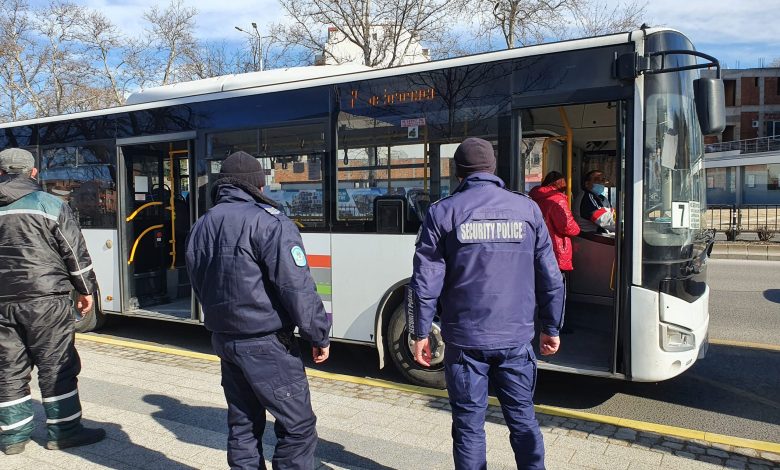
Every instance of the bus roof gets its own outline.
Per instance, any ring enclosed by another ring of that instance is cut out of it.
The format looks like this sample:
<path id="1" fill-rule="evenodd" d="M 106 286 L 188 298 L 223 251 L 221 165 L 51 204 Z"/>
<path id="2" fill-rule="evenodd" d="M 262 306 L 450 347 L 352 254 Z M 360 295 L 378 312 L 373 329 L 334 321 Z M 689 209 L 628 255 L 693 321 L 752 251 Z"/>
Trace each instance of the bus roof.
<path id="1" fill-rule="evenodd" d="M 381 69 L 356 64 L 297 67 L 222 76 L 146 89 L 132 94 L 123 106 L 6 123 L 0 123 L 0 128 L 5 128 L 93 117 L 198 102 L 342 83 L 351 81 L 373 79 L 516 58 L 567 51 L 614 45 L 638 40 L 645 35 L 663 31 L 676 31 L 668 28 L 650 28 L 650 29 L 556 42 L 413 64 Z"/>

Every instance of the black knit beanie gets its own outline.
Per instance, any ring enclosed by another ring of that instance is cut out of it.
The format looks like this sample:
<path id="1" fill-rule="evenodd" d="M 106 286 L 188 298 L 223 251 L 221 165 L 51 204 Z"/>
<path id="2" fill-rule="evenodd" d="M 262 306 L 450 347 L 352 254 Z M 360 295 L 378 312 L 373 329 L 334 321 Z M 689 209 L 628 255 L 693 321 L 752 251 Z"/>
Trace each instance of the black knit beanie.
<path id="1" fill-rule="evenodd" d="M 237 178 L 245 181 L 254 187 L 259 188 L 265 185 L 265 172 L 260 162 L 253 156 L 243 151 L 238 151 L 230 155 L 223 161 L 219 175 L 219 178 Z"/>
<path id="2" fill-rule="evenodd" d="M 456 175 L 462 179 L 473 173 L 481 172 L 494 174 L 496 167 L 496 160 L 492 146 L 488 141 L 478 138 L 466 138 L 457 148 L 454 155 L 456 167 Z"/>

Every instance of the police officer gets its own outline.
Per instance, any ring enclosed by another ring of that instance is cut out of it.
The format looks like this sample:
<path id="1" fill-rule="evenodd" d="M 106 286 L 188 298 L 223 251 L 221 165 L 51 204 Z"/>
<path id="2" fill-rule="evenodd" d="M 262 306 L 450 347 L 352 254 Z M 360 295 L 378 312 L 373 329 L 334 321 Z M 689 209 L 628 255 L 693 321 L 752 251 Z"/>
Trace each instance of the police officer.
<path id="1" fill-rule="evenodd" d="M 35 179 L 37 172 L 32 154 L 24 149 L 10 148 L 0 152 L 0 369 L 0 448 L 6 454 L 18 454 L 24 451 L 34 429 L 32 400 L 29 383 L 33 364 L 37 367 L 43 407 L 47 418 L 48 439 L 44 447 L 53 450 L 90 444 L 103 440 L 105 430 L 84 428 L 81 423 L 81 407 L 77 386 L 81 363 L 74 344 L 75 323 L 72 313 L 71 290 L 79 294 L 75 306 L 83 314 L 89 314 L 93 304 L 92 292 L 98 291 L 90 257 L 77 221 L 67 204 L 57 197 L 43 191 Z"/>
<path id="2" fill-rule="evenodd" d="M 554 354 L 559 346 L 559 330 L 563 324 L 564 287 L 544 221 L 539 209 L 528 197 L 506 190 L 503 181 L 494 174 L 496 162 L 492 145 L 483 139 L 467 138 L 456 150 L 454 159 L 460 184 L 454 193 L 431 206 L 417 241 L 413 275 L 407 295 L 407 317 L 409 330 L 414 339 L 415 361 L 425 366 L 430 366 L 431 352 L 428 337 L 439 302 L 443 338 L 446 344 L 444 359 L 445 374 L 453 418 L 452 432 L 455 469 L 486 469 L 486 443 L 484 429 L 489 379 L 494 387 L 510 432 L 510 439 L 518 469 L 544 469 L 544 448 L 532 401 L 536 377 L 536 362 L 531 343 L 535 333 L 534 315 L 537 305 L 541 329 L 540 350 L 543 355 Z"/>
<path id="3" fill-rule="evenodd" d="M 330 321 L 325 312 L 308 267 L 300 235 L 294 223 L 282 214 L 262 192 L 266 174 L 257 159 L 244 152 L 235 152 L 225 160 L 212 190 L 215 205 L 193 226 L 187 242 L 186 261 L 193 289 L 203 309 L 205 326 L 212 334 L 212 346 L 221 360 L 222 384 L 228 406 L 228 462 L 232 470 L 265 468 L 262 452 L 262 439 L 266 410 L 274 416 L 277 442 L 272 467 L 286 469 L 311 469 L 317 441 L 316 418 L 311 407 L 309 387 L 293 330 L 297 326 L 301 336 L 312 344 L 312 355 L 315 363 L 322 363 L 328 358 Z"/>

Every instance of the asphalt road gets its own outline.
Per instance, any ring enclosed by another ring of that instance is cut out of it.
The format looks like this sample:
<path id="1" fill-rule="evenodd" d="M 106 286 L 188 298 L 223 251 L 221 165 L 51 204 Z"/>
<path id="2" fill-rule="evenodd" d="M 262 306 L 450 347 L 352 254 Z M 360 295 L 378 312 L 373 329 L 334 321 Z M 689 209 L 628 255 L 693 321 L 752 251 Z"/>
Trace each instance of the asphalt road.
<path id="1" fill-rule="evenodd" d="M 730 346 L 712 345 L 706 358 L 678 377 L 661 383 L 635 383 L 541 371 L 537 388 L 536 403 L 765 441 L 780 442 L 780 351 Z M 710 306 L 711 318 L 710 337 L 715 339 L 773 344 L 780 344 L 780 262 L 711 260 L 709 275 L 712 289 Z M 208 333 L 200 326 L 172 324 L 134 318 L 117 318 L 98 334 L 154 343 L 207 353 L 211 352 Z M 333 344 L 331 358 L 322 369 L 330 372 L 402 382 L 403 378 L 390 367 L 378 370 L 376 351 L 362 346 Z"/>
<path id="2" fill-rule="evenodd" d="M 708 282 L 710 286 L 710 338 L 780 345 L 780 262 L 772 261 L 749 261 L 717 259 L 708 261 Z"/>

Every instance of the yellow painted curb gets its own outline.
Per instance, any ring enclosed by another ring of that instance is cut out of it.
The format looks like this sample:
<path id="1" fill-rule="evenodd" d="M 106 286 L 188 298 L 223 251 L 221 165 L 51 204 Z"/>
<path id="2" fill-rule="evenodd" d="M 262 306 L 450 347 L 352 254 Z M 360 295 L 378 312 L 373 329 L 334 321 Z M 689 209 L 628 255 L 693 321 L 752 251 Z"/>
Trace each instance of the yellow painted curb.
<path id="1" fill-rule="evenodd" d="M 104 344 L 120 346 L 136 349 L 180 356 L 206 360 L 214 362 L 219 362 L 219 358 L 212 354 L 208 354 L 189 351 L 168 347 L 157 346 L 138 342 L 119 340 L 111 338 L 98 336 L 88 335 L 76 333 L 76 339 L 89 341 Z"/>
<path id="2" fill-rule="evenodd" d="M 757 349 L 773 351 L 780 351 L 780 345 L 768 344 L 764 343 L 746 342 L 737 341 L 729 340 L 713 339 L 709 339 L 708 342 L 714 345 L 730 346 L 751 349 Z"/>
<path id="3" fill-rule="evenodd" d="M 535 410 L 540 413 L 550 415 L 584 420 L 649 432 L 686 439 L 693 439 L 702 441 L 752 449 L 763 452 L 770 452 L 780 454 L 780 443 L 754 440 L 665 425 L 574 410 L 546 405 L 535 405 Z M 383 380 L 351 376 L 307 368 L 307 375 L 311 377 L 390 389 L 420 394 L 442 398 L 448 398 L 446 390 L 441 390 L 406 384 L 400 384 Z M 188 351 L 184 350 L 116 339 L 76 333 L 76 339 L 180 356 L 218 362 L 219 358 L 215 355 Z M 494 397 L 489 397 L 489 405 L 500 406 L 498 400 Z"/>

